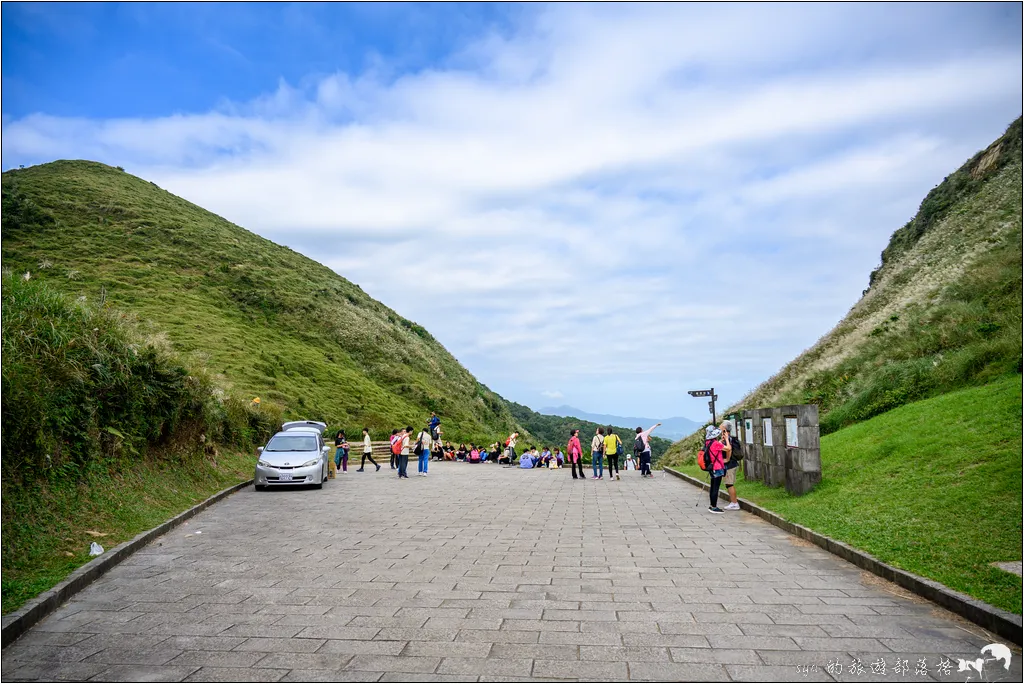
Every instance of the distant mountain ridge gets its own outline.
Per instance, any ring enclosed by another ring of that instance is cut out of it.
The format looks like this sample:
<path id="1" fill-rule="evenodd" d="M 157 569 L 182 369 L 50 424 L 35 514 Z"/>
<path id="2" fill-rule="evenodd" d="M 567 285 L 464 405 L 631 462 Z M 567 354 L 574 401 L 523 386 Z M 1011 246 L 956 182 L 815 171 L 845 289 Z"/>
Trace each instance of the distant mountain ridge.
<path id="1" fill-rule="evenodd" d="M 673 440 L 680 439 L 692 433 L 699 428 L 702 424 L 684 417 L 675 417 L 663 419 L 657 419 L 638 417 L 627 417 L 604 414 L 590 413 L 577 408 L 566 405 L 555 407 L 547 407 L 539 409 L 538 413 L 566 417 L 573 417 L 587 420 L 599 424 L 632 429 L 642 425 L 645 429 L 659 422 L 663 423 L 655 433 L 660 437 Z"/>

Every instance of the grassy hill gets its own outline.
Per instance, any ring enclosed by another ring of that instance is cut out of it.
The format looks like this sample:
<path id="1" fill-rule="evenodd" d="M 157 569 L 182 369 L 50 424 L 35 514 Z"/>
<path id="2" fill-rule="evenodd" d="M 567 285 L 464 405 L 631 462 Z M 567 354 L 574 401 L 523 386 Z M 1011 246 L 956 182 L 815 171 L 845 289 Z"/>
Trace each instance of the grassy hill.
<path id="1" fill-rule="evenodd" d="M 423 424 L 431 411 L 438 411 L 451 438 L 488 442 L 515 429 L 530 432 L 514 420 L 505 401 L 482 385 L 423 328 L 369 297 L 358 287 L 317 262 L 264 239 L 122 170 L 92 162 L 61 161 L 3 173 L 3 265 L 18 275 L 26 273 L 65 293 L 136 315 L 150 340 L 174 348 L 194 368 L 206 370 L 227 393 L 281 405 L 286 416 L 318 419 L 356 432 L 366 424 L 379 436 L 398 426 Z"/>
<path id="2" fill-rule="evenodd" d="M 816 403 L 820 408 L 822 433 L 827 433 L 910 402 L 1021 372 L 1022 344 L 1022 119 L 1017 119 L 998 140 L 969 160 L 928 194 L 915 217 L 894 233 L 861 299 L 831 332 L 740 401 L 739 408 L 798 403 Z"/>
<path id="3" fill-rule="evenodd" d="M 1021 375 L 1013 375 L 979 386 L 912 403 L 821 438 L 823 481 L 810 493 L 801 497 L 789 496 L 783 488 L 771 488 L 738 478 L 737 493 L 797 523 L 862 549 L 883 561 L 931 579 L 1016 614 L 1022 613 L 1022 579 L 989 565 L 994 562 L 1018 560 L 1022 557 L 1022 424 Z M 679 468 L 693 476 L 707 478 L 692 463 Z"/>

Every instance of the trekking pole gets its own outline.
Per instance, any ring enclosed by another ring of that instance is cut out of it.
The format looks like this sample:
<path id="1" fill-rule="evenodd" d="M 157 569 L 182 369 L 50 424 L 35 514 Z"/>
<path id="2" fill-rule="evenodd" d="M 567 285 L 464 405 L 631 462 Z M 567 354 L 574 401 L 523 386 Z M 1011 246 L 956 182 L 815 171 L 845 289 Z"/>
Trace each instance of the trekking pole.
<path id="1" fill-rule="evenodd" d="M 698 495 L 694 505 L 697 508 L 700 504 L 701 497 L 703 496 L 704 492 L 703 488 L 698 489 Z M 710 478 L 708 484 L 710 489 Z M 704 471 L 709 475 L 711 474 Z"/>

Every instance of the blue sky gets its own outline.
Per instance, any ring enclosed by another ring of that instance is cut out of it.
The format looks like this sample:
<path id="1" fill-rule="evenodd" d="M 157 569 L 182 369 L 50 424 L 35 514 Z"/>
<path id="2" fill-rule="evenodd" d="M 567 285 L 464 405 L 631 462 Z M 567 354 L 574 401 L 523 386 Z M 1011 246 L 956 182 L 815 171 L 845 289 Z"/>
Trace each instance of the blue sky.
<path id="1" fill-rule="evenodd" d="M 508 398 L 537 408 L 563 403 L 601 414 L 704 417 L 705 405 L 684 391 L 714 384 L 724 404 L 737 400 L 833 327 L 856 301 L 892 232 L 911 218 L 926 193 L 1022 113 L 1020 3 L 548 5 L 91 3 L 2 4 L 2 168 L 82 157 L 121 166 L 239 224 L 326 264 L 405 316 L 427 327 L 478 379 Z M 388 271 L 403 258 L 416 267 Z"/>

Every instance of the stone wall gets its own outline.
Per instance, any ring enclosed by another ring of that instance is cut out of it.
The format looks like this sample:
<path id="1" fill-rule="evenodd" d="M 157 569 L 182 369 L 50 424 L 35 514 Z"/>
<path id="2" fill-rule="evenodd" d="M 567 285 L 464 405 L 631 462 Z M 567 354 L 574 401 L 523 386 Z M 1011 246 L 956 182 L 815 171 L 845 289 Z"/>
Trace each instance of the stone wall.
<path id="1" fill-rule="evenodd" d="M 772 487 L 785 486 L 789 493 L 799 495 L 809 492 L 821 479 L 820 440 L 818 420 L 818 407 L 814 405 L 790 405 L 742 411 L 736 433 L 743 446 L 744 459 L 743 464 L 744 474 L 747 479 L 759 480 Z M 770 420 L 770 434 L 766 435 L 766 420 Z"/>

